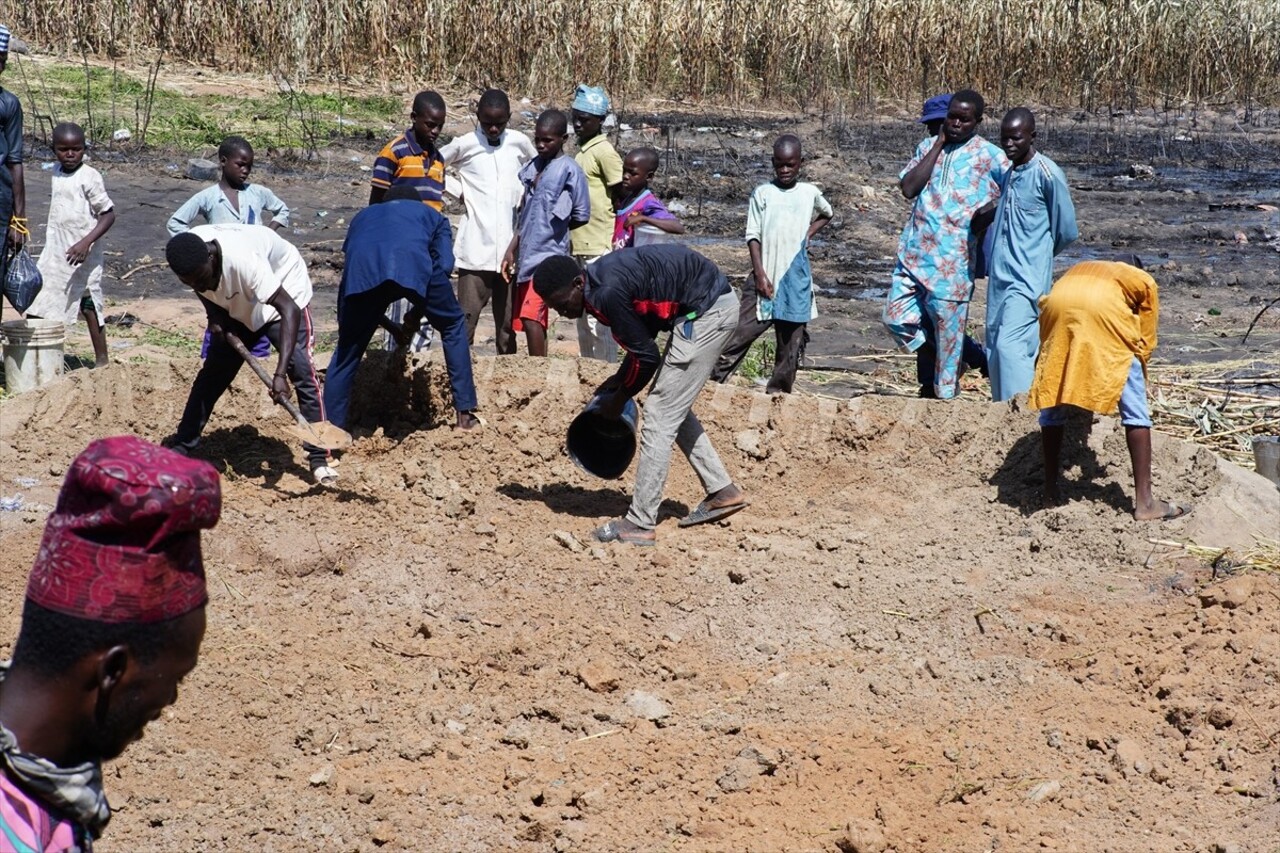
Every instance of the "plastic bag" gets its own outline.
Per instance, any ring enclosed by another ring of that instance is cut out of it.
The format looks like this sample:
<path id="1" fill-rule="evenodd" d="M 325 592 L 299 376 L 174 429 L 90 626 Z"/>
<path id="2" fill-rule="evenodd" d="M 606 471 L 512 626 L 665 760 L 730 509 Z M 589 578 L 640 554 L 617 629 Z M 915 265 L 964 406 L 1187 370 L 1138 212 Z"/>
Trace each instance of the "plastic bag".
<path id="1" fill-rule="evenodd" d="M 37 265 L 24 248 L 8 247 L 9 256 L 3 288 L 4 295 L 19 313 L 25 312 L 35 300 L 42 287 L 43 281 Z"/>

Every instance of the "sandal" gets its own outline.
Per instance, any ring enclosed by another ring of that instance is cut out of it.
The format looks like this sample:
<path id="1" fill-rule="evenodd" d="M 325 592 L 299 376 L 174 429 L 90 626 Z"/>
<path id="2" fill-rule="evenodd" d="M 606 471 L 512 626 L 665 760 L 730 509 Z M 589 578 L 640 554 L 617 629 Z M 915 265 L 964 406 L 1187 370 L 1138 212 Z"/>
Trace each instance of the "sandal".
<path id="1" fill-rule="evenodd" d="M 617 541 L 644 547 L 650 547 L 656 545 L 656 535 L 651 531 L 623 529 L 619 526 L 620 518 L 610 521 L 593 531 L 593 536 L 596 541 L 604 543 Z"/>
<path id="2" fill-rule="evenodd" d="M 731 504 L 715 507 L 709 506 L 707 500 L 704 500 L 691 512 L 685 517 L 679 520 L 678 526 L 683 528 L 705 523 L 713 522 L 730 516 L 744 509 L 750 505 L 749 501 L 744 500 Z"/>
<path id="3" fill-rule="evenodd" d="M 466 426 L 461 426 L 455 423 L 451 428 L 456 431 L 476 431 L 483 430 L 487 425 L 487 421 L 474 411 L 465 413 L 471 416 L 472 422 Z"/>

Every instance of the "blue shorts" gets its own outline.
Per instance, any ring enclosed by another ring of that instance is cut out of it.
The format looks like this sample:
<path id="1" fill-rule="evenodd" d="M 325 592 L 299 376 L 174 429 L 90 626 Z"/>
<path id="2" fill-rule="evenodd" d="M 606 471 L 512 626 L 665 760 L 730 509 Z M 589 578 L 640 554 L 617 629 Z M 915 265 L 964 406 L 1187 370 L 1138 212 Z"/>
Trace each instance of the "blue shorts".
<path id="1" fill-rule="evenodd" d="M 1128 427 L 1151 427 L 1152 423 L 1148 407 L 1144 373 L 1141 360 L 1135 355 L 1119 401 L 1119 411 L 1122 425 Z M 1039 426 L 1060 426 L 1066 423 L 1069 412 L 1079 407 L 1068 405 L 1060 405 L 1041 410 L 1039 417 Z"/>

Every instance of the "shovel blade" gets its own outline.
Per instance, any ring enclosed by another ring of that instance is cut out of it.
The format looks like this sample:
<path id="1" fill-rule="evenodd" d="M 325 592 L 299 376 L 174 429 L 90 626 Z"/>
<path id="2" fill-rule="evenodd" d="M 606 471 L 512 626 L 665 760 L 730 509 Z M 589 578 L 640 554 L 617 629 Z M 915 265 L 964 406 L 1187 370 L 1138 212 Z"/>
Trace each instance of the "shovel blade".
<path id="1" fill-rule="evenodd" d="M 327 450 L 342 450 L 348 448 L 353 442 L 352 436 L 344 430 L 326 421 L 313 422 L 306 425 L 296 424 L 286 427 L 288 432 L 305 442 L 317 447 Z"/>

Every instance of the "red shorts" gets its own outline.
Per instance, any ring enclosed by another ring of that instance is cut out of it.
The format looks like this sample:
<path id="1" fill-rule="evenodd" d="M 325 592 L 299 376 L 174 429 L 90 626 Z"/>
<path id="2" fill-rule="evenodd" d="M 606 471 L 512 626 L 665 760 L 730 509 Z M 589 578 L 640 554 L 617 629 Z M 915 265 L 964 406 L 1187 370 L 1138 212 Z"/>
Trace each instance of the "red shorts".
<path id="1" fill-rule="evenodd" d="M 522 331 L 524 320 L 538 323 L 545 331 L 549 324 L 549 310 L 545 302 L 534 290 L 532 286 L 532 279 L 517 283 L 516 294 L 516 300 L 513 312 L 512 328 L 516 331 Z"/>

